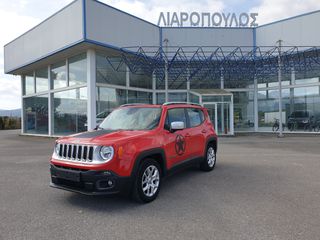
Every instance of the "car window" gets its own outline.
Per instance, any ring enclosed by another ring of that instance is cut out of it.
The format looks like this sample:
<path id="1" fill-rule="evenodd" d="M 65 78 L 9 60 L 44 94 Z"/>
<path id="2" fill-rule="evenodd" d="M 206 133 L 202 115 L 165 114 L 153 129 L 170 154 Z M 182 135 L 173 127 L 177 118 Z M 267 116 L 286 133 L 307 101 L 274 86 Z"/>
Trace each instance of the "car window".
<path id="1" fill-rule="evenodd" d="M 165 123 L 165 129 L 169 130 L 172 122 L 174 122 L 179 121 L 184 122 L 186 128 L 187 124 L 187 122 L 185 113 L 185 109 L 183 108 L 176 108 L 174 109 L 169 109 L 167 115 Z"/>
<path id="2" fill-rule="evenodd" d="M 190 108 L 189 109 L 188 107 L 187 112 L 189 119 L 190 127 L 194 127 L 198 126 L 202 123 L 204 118 L 203 113 L 200 109 Z"/>

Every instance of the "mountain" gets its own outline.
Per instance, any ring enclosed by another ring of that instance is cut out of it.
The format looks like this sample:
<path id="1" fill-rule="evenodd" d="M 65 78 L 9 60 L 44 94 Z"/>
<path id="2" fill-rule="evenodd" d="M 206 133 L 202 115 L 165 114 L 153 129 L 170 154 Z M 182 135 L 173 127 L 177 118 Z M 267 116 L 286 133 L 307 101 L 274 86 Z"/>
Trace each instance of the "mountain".
<path id="1" fill-rule="evenodd" d="M 15 117 L 21 117 L 21 109 L 17 109 L 7 110 L 0 109 L 0 116 L 4 116 Z"/>

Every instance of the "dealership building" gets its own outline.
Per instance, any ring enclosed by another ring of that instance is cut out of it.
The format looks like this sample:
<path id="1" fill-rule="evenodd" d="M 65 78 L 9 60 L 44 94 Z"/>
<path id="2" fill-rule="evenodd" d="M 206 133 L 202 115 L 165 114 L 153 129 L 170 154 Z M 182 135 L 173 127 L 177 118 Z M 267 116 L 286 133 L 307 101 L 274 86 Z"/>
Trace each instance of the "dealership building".
<path id="1" fill-rule="evenodd" d="M 320 22 L 320 11 L 312 12 L 256 27 L 161 27 L 95 0 L 76 0 L 41 23 L 4 46 L 4 62 L 5 74 L 21 75 L 22 95 L 22 134 L 58 136 L 94 129 L 99 120 L 108 115 L 114 108 L 127 103 L 140 103 L 161 104 L 165 102 L 189 102 L 198 103 L 206 107 L 218 133 L 230 135 L 239 132 L 267 132 L 276 131 L 277 122 L 282 122 L 284 132 L 318 132 L 320 125 L 320 34 L 316 24 Z"/>

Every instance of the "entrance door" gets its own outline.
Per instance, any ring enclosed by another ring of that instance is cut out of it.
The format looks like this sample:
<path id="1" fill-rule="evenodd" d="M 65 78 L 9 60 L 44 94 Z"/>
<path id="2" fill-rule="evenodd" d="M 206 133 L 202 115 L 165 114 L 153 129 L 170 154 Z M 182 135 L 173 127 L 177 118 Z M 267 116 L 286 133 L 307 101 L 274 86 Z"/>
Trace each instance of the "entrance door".
<path id="1" fill-rule="evenodd" d="M 231 129 L 233 122 L 232 124 L 231 113 L 232 109 L 231 108 L 230 103 L 226 102 L 219 103 L 215 103 L 211 102 L 213 103 L 203 103 L 204 107 L 208 109 L 209 116 L 211 120 L 211 121 L 214 125 L 216 133 L 220 135 L 234 134 L 232 132 L 233 130 Z"/>

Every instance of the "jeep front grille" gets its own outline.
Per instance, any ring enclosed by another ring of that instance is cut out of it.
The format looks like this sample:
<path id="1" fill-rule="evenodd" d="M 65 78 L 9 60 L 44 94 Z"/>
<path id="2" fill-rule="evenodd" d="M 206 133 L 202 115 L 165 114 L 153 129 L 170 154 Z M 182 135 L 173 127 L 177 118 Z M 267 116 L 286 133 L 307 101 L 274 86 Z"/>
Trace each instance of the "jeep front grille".
<path id="1" fill-rule="evenodd" d="M 57 154 L 60 159 L 66 160 L 86 162 L 92 162 L 93 158 L 94 152 L 97 147 L 95 146 L 80 145 L 74 144 L 59 144 L 58 148 L 58 152 Z"/>

